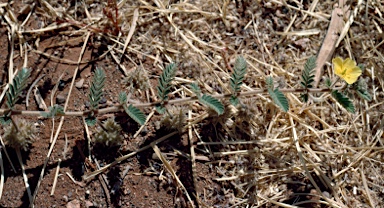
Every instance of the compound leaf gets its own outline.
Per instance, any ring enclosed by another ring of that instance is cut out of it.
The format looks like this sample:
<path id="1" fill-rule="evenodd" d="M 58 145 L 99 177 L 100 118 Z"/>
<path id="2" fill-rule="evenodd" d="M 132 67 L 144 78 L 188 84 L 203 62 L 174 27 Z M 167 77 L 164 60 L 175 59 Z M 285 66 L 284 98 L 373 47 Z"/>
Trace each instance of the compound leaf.
<path id="1" fill-rule="evenodd" d="M 145 125 L 144 124 L 146 120 L 146 117 L 144 113 L 142 113 L 139 109 L 135 107 L 132 104 L 128 106 L 124 105 L 124 109 L 127 114 L 134 120 L 141 125 Z"/>
<path id="2" fill-rule="evenodd" d="M 279 106 L 284 112 L 287 112 L 289 108 L 289 104 L 287 99 L 282 92 L 277 89 L 273 90 L 272 89 L 268 89 L 268 92 L 275 104 Z"/>
<path id="3" fill-rule="evenodd" d="M 102 89 L 104 88 L 105 80 L 105 75 L 104 71 L 100 68 L 96 68 L 93 79 L 91 85 L 89 97 L 90 102 L 92 109 L 98 109 L 98 106 L 103 94 Z"/>
<path id="4" fill-rule="evenodd" d="M 316 66 L 316 57 L 312 56 L 307 61 L 304 66 L 304 70 L 303 70 L 301 78 L 303 80 L 300 82 L 303 87 L 307 89 L 308 88 L 312 88 L 312 83 L 314 82 L 314 78 L 315 76 L 313 73 Z"/>
<path id="5" fill-rule="evenodd" d="M 332 94 L 332 98 L 333 96 L 339 104 L 340 103 L 348 112 L 354 113 L 355 111 L 354 105 L 353 104 L 349 99 L 348 97 L 336 90 L 333 90 L 331 94 Z"/>
<path id="6" fill-rule="evenodd" d="M 176 64 L 172 63 L 165 67 L 165 68 L 159 78 L 159 84 L 157 88 L 158 90 L 158 97 L 163 101 L 168 99 L 168 95 L 170 92 L 170 88 L 172 87 L 171 83 L 175 77 L 177 68 Z"/>
<path id="7" fill-rule="evenodd" d="M 209 95 L 203 94 L 200 98 L 199 96 L 199 101 L 204 104 L 216 111 L 218 114 L 219 115 L 223 114 L 224 110 L 224 105 L 217 99 Z"/>
<path id="8" fill-rule="evenodd" d="M 12 109 L 15 104 L 19 98 L 19 97 L 26 86 L 28 77 L 30 76 L 30 70 L 29 70 L 26 68 L 22 68 L 13 79 L 13 83 L 9 85 L 9 90 L 6 95 L 7 97 L 7 106 Z"/>
<path id="9" fill-rule="evenodd" d="M 232 75 L 230 80 L 230 84 L 232 91 L 233 94 L 240 91 L 240 88 L 243 82 L 242 82 L 246 73 L 247 69 L 247 64 L 245 59 L 241 56 L 239 56 L 236 60 L 234 67 L 234 71 Z"/>

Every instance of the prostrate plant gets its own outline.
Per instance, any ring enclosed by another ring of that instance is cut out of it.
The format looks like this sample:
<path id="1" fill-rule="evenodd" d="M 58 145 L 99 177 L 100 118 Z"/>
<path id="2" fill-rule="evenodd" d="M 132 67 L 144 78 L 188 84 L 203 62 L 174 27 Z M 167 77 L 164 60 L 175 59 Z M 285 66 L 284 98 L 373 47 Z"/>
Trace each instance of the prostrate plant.
<path id="1" fill-rule="evenodd" d="M 354 61 L 349 58 L 344 59 L 337 57 L 332 60 L 335 75 L 339 76 L 343 80 L 347 83 L 347 90 L 343 92 L 337 91 L 339 90 L 332 89 L 333 83 L 330 85 L 328 80 L 327 85 L 332 91 L 331 92 L 332 97 L 344 107 L 348 112 L 354 113 L 355 109 L 353 103 L 349 97 L 353 98 L 352 95 L 353 91 L 357 93 L 359 97 L 365 100 L 370 101 L 371 97 L 368 91 L 365 79 L 359 78 L 363 71 L 362 66 L 357 66 L 355 61 Z"/>

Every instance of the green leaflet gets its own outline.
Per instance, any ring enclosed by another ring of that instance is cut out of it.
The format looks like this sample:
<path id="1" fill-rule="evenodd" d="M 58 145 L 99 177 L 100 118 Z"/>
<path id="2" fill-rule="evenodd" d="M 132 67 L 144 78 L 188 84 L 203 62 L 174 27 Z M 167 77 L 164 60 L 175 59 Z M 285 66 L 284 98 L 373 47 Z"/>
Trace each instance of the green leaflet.
<path id="1" fill-rule="evenodd" d="M 199 87 L 196 83 L 192 83 L 190 86 L 192 91 L 195 92 L 200 102 L 216 111 L 219 115 L 223 114 L 224 110 L 224 105 L 217 99 L 209 95 L 203 94 L 201 97 L 201 91 Z"/>
<path id="2" fill-rule="evenodd" d="M 313 81 L 314 83 L 314 79 L 315 75 L 313 73 L 316 66 L 316 57 L 312 56 L 307 61 L 304 66 L 304 69 L 302 73 L 301 80 L 300 84 L 306 89 L 314 87 L 312 85 Z M 305 102 L 309 101 L 308 100 L 308 92 L 306 91 L 300 95 L 301 99 Z"/>
<path id="3" fill-rule="evenodd" d="M 350 99 L 338 91 L 337 90 L 333 90 L 331 94 L 332 94 L 332 97 L 334 97 L 338 103 L 339 102 L 348 112 L 355 113 L 355 109 L 353 103 L 349 100 Z"/>
<path id="4" fill-rule="evenodd" d="M 140 125 L 144 125 L 145 121 L 146 121 L 146 117 L 144 113 L 142 113 L 139 109 L 135 107 L 131 104 L 128 106 L 124 105 L 124 109 L 127 114 Z"/>
<path id="5" fill-rule="evenodd" d="M 93 79 L 91 85 L 89 97 L 90 102 L 92 109 L 98 109 L 98 105 L 101 99 L 103 94 L 102 90 L 104 87 L 105 79 L 105 75 L 104 71 L 100 68 L 96 68 Z"/>
<path id="6" fill-rule="evenodd" d="M 230 86 L 232 91 L 232 95 L 230 100 L 231 104 L 235 106 L 239 103 L 239 98 L 238 100 L 237 94 L 241 89 L 241 85 L 243 84 L 243 80 L 247 70 L 247 64 L 245 59 L 241 56 L 239 56 L 236 60 L 234 67 L 234 71 L 231 77 L 230 82 Z"/>
<path id="7" fill-rule="evenodd" d="M 7 104 L 8 108 L 12 109 L 16 103 L 19 98 L 19 97 L 26 86 L 28 77 L 30 76 L 30 70 L 29 70 L 26 68 L 22 68 L 17 74 L 14 78 L 12 84 L 9 85 L 9 89 L 6 95 L 7 97 Z"/>
<path id="8" fill-rule="evenodd" d="M 275 104 L 279 106 L 284 112 L 287 112 L 289 109 L 289 104 L 287 99 L 282 92 L 277 89 L 274 90 L 268 89 L 268 92 Z"/>
<path id="9" fill-rule="evenodd" d="M 40 115 L 46 118 L 52 118 L 58 115 L 64 115 L 64 111 L 63 107 L 57 104 L 56 103 L 53 107 L 51 106 L 47 109 L 49 109 L 49 112 L 43 112 L 39 113 L 42 114 Z"/>
<path id="10" fill-rule="evenodd" d="M 272 89 L 273 91 L 274 87 L 273 78 L 271 76 L 267 76 L 269 77 L 266 77 L 266 81 L 267 87 L 268 89 Z"/>
<path id="11" fill-rule="evenodd" d="M 176 64 L 172 63 L 165 67 L 165 68 L 159 78 L 159 83 L 157 88 L 158 90 L 158 97 L 163 101 L 168 99 L 168 94 L 170 93 L 170 89 L 172 86 L 171 82 L 172 82 L 175 77 L 176 72 L 177 68 Z"/>
<path id="12" fill-rule="evenodd" d="M 135 121 L 141 125 L 145 124 L 146 118 L 145 114 L 141 112 L 138 108 L 134 107 L 131 103 L 128 107 L 126 103 L 127 101 L 127 94 L 124 92 L 120 92 L 119 95 L 119 102 L 123 107 L 128 116 L 129 116 Z"/>
<path id="13" fill-rule="evenodd" d="M 316 57 L 312 56 L 307 61 L 304 66 L 304 70 L 303 70 L 301 78 L 303 80 L 300 82 L 303 87 L 307 89 L 308 88 L 312 88 L 312 84 L 314 81 L 314 77 L 316 76 L 312 73 L 315 71 L 313 71 L 316 66 Z"/>
<path id="14" fill-rule="evenodd" d="M 120 104 L 122 104 L 122 105 L 126 103 L 127 101 L 127 94 L 124 92 L 120 92 L 119 95 L 118 99 Z"/>
<path id="15" fill-rule="evenodd" d="M 196 83 L 191 83 L 190 86 L 191 90 L 196 94 L 196 96 L 200 97 L 201 93 L 201 91 L 199 87 Z"/>
<path id="16" fill-rule="evenodd" d="M 85 119 L 86 124 L 89 126 L 94 126 L 95 125 L 97 120 L 96 121 L 96 117 L 88 115 Z"/>
<path id="17" fill-rule="evenodd" d="M 209 95 L 203 94 L 200 98 L 199 96 L 199 101 L 204 104 L 216 111 L 218 114 L 219 115 L 223 114 L 224 110 L 224 105 L 217 99 Z"/>
<path id="18" fill-rule="evenodd" d="M 360 78 L 357 83 L 356 92 L 359 97 L 365 100 L 370 101 L 372 100 L 372 96 L 369 94 L 367 85 L 365 79 Z"/>
<path id="19" fill-rule="evenodd" d="M 270 76 L 269 75 L 266 79 L 267 86 L 269 95 L 270 95 L 274 103 L 280 107 L 284 112 L 287 112 L 289 109 L 289 104 L 287 99 L 281 91 L 278 90 L 280 89 L 274 89 L 273 80 L 274 79 Z"/>

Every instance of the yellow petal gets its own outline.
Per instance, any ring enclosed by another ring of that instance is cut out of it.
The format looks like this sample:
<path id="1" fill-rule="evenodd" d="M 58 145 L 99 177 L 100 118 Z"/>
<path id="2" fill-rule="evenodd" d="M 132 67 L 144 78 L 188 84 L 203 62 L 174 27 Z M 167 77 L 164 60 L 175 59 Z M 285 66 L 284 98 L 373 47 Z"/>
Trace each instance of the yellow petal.
<path id="1" fill-rule="evenodd" d="M 344 71 L 343 66 L 343 60 L 339 57 L 337 57 L 333 59 L 332 62 L 334 66 L 334 73 L 339 76 L 342 76 Z"/>
<path id="2" fill-rule="evenodd" d="M 357 81 L 358 77 L 362 74 L 362 70 L 359 67 L 355 66 L 355 67 L 347 69 L 345 74 L 344 79 L 348 84 L 352 84 Z"/>
<path id="3" fill-rule="evenodd" d="M 356 67 L 356 62 L 350 59 L 351 58 L 346 58 L 343 62 L 343 66 L 344 70 L 347 69 L 347 70 L 350 69 L 354 69 L 352 68 Z"/>

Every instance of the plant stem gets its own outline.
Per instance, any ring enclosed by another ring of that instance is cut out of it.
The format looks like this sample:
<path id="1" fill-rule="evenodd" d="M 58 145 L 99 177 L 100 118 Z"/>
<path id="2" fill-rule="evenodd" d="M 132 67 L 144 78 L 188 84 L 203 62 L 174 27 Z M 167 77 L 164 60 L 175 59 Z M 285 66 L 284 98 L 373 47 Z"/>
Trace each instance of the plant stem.
<path id="1" fill-rule="evenodd" d="M 291 89 L 280 89 L 281 92 L 286 93 L 299 93 L 307 91 L 307 92 L 312 93 L 331 92 L 332 89 L 324 88 L 299 89 L 298 89 L 289 88 Z M 95 115 L 100 115 L 119 111 L 123 109 L 122 105 L 119 104 L 112 107 L 102 108 L 104 109 L 99 109 Z M 41 112 L 45 111 L 37 111 L 15 110 L 11 110 L 12 115 L 20 115 L 37 116 L 41 116 Z M 167 101 L 166 104 L 177 104 L 189 102 L 196 101 L 198 100 L 197 96 L 193 96 L 187 98 L 175 99 Z M 85 116 L 95 110 L 89 110 L 85 111 L 68 111 L 59 116 Z M 241 92 L 238 97 L 250 96 L 252 95 L 268 93 L 268 89 L 259 89 L 245 92 Z M 154 107 L 161 102 L 152 102 L 150 103 L 144 103 L 132 104 L 132 106 L 140 108 Z M 228 93 L 226 94 L 222 94 L 212 95 L 212 97 L 219 99 L 226 98 L 230 98 L 232 95 L 232 93 Z M 5 114 L 10 109 L 0 109 L 0 116 Z M 340 88 L 334 89 L 336 90 Z"/>

